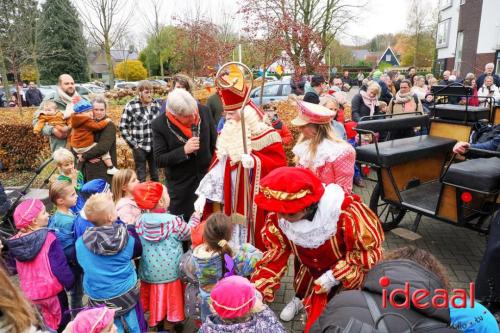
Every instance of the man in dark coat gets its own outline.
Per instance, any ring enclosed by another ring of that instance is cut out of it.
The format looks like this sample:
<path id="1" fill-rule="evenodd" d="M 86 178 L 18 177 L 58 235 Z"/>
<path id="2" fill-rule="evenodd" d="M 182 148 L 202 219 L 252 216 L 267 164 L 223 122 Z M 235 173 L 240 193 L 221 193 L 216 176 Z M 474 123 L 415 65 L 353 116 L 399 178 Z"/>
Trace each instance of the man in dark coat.
<path id="1" fill-rule="evenodd" d="M 208 169 L 214 152 L 217 136 L 214 124 L 207 108 L 198 104 L 194 98 L 186 91 L 182 89 L 175 89 L 168 96 L 166 101 L 163 105 L 161 115 L 152 122 L 154 156 L 158 167 L 165 169 L 166 184 L 171 201 L 170 212 L 175 215 L 182 215 L 187 221 L 194 210 L 193 205 L 196 198 L 195 191 Z"/>
<path id="2" fill-rule="evenodd" d="M 26 100 L 27 106 L 39 106 L 43 100 L 43 96 L 40 91 L 36 86 L 34 82 L 29 82 L 29 87 L 25 94 L 25 98 Z"/>
<path id="3" fill-rule="evenodd" d="M 209 110 L 210 114 L 211 114 L 214 125 L 215 127 L 218 124 L 222 114 L 223 110 L 223 105 L 220 97 L 218 93 L 215 93 L 207 99 L 207 101 L 206 105 Z"/>
<path id="4" fill-rule="evenodd" d="M 479 75 L 476 81 L 476 85 L 479 89 L 483 86 L 486 76 L 493 76 L 494 82 L 494 84 L 498 87 L 500 87 L 500 76 L 494 73 L 494 65 L 493 63 L 489 63 L 485 65 L 485 69 L 483 74 Z"/>

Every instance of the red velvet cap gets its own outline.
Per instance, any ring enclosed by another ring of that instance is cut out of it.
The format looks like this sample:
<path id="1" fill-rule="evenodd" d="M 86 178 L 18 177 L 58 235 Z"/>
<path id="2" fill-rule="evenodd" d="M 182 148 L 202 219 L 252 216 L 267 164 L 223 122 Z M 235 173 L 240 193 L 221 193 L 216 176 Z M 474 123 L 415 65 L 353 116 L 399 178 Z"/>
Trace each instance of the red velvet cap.
<path id="1" fill-rule="evenodd" d="M 272 171 L 260 181 L 260 190 L 255 198 L 255 202 L 259 208 L 273 212 L 288 214 L 293 214 L 301 211 L 313 204 L 319 202 L 324 192 L 324 188 L 321 182 L 310 170 L 296 167 L 280 167 Z"/>
<path id="2" fill-rule="evenodd" d="M 149 182 L 140 183 L 135 186 L 133 191 L 133 195 L 135 202 L 136 200 L 137 206 L 141 209 L 154 209 L 162 197 L 163 193 L 163 187 L 162 183 L 149 181 Z"/>

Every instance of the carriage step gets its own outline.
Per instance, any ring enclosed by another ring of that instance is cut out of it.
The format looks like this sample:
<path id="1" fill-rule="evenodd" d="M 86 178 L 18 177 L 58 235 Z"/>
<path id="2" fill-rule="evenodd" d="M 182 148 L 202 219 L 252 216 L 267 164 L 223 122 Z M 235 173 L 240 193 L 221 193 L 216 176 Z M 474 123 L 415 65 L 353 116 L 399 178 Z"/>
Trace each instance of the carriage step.
<path id="1" fill-rule="evenodd" d="M 434 181 L 425 183 L 415 187 L 407 190 L 401 191 L 402 202 L 402 206 L 409 209 L 413 211 L 422 211 L 426 213 L 431 215 L 435 214 L 437 207 L 439 199 L 440 192 L 442 184 L 438 181 Z"/>
<path id="2" fill-rule="evenodd" d="M 399 227 L 392 230 L 390 231 L 399 237 L 409 241 L 414 241 L 419 239 L 423 237 L 419 234 L 408 229 L 400 227 Z"/>

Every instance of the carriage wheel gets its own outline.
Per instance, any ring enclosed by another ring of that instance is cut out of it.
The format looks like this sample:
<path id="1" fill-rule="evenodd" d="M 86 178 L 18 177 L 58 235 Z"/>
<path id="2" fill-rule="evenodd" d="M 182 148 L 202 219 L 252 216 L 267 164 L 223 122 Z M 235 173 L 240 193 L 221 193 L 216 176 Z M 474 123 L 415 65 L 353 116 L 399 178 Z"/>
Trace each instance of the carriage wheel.
<path id="1" fill-rule="evenodd" d="M 369 206 L 372 211 L 376 213 L 380 220 L 384 231 L 388 231 L 393 229 L 398 226 L 406 214 L 406 210 L 396 205 L 381 201 L 381 194 L 380 183 L 377 183 L 373 190 L 372 194 L 370 198 L 370 204 Z"/>

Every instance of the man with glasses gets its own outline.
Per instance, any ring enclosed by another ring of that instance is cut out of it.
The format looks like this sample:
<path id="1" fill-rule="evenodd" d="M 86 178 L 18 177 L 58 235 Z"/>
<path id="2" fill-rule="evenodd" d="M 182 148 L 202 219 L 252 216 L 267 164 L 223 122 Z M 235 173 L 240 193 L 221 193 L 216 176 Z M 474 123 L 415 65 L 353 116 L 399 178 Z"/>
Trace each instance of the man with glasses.
<path id="1" fill-rule="evenodd" d="M 132 149 L 135 165 L 137 177 L 141 182 L 145 182 L 147 177 L 146 164 L 148 164 L 150 177 L 152 181 L 159 181 L 158 173 L 154 158 L 153 149 L 153 134 L 151 126 L 152 121 L 159 115 L 161 107 L 159 102 L 154 100 L 152 96 L 153 92 L 153 85 L 148 81 L 140 81 L 137 87 L 138 96 L 129 101 L 125 107 L 121 118 L 119 127 L 123 138 Z"/>

